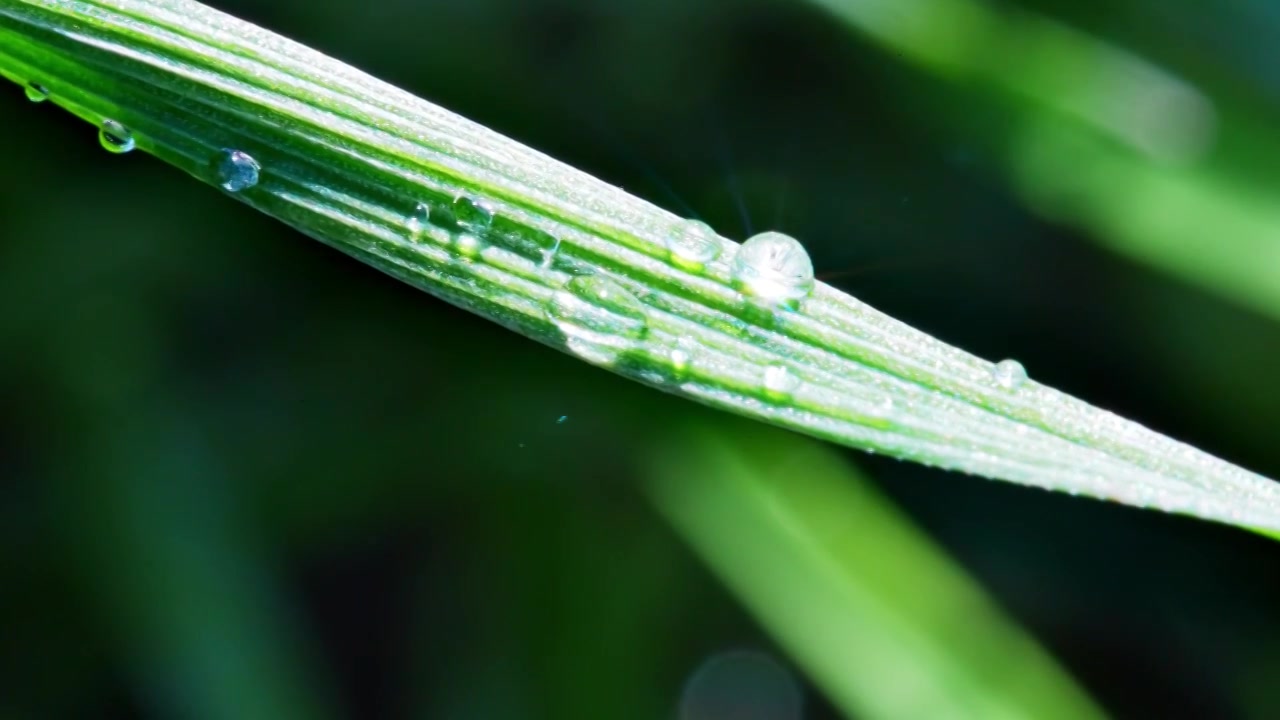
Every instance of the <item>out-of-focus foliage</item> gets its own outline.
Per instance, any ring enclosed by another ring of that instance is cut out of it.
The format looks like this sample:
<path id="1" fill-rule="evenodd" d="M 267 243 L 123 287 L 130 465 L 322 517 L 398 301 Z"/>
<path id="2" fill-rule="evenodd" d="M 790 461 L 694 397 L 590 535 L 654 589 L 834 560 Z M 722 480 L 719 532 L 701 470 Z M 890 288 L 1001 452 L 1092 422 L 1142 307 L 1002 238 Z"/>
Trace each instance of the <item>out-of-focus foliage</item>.
<path id="1" fill-rule="evenodd" d="M 708 659 L 746 647 L 784 656 L 637 493 L 631 458 L 648 450 L 618 413 L 660 418 L 687 409 L 452 310 L 306 240 L 141 156 L 109 157 L 85 125 L 12 89 L 0 101 L 6 155 L 0 197 L 0 717 L 245 717 L 249 707 L 296 717 L 654 718 L 674 714 L 686 681 Z M 1280 475 L 1280 386 L 1273 373 L 1280 341 L 1264 282 L 1280 247 L 1269 235 L 1280 97 L 1280 17 L 1267 0 L 1205 3 L 1111 0 L 1004 3 L 1037 14 L 1046 35 L 1138 59 L 1199 93 L 1213 107 L 1212 139 L 1198 155 L 1163 159 L 1083 124 L 1078 114 L 1027 108 L 1054 101 L 1053 83 L 1032 95 L 946 73 L 852 33 L 829 13 L 799 2 L 703 0 L 225 1 L 214 4 L 332 54 L 673 209 L 701 215 L 730 235 L 772 225 L 804 239 L 823 278 L 948 341 L 988 357 L 1018 356 L 1035 376 L 1270 476 Z M 1219 528 L 850 455 L 1116 717 L 1276 717 L 1280 643 L 1274 542 Z M 988 60 L 1009 73 L 1033 70 L 1012 34 Z M 1170 246 L 1135 263 L 1100 248 L 1142 241 Z M 815 687 L 806 687 L 808 719 L 838 716 Z"/>
<path id="2" fill-rule="evenodd" d="M 998 7 L 974 0 L 908 0 L 891 4 L 861 0 L 812 0 L 895 51 L 903 52 L 946 81 L 961 84 L 967 107 L 958 103 L 950 115 L 973 114 L 976 101 L 1001 121 L 974 134 L 1005 162 L 1014 186 L 1039 213 L 1079 225 L 1103 244 L 1280 319 L 1280 252 L 1275 247 L 1275 227 L 1280 224 L 1280 194 L 1274 183 L 1256 182 L 1280 170 L 1280 141 L 1257 110 L 1270 99 L 1268 87 L 1211 86 L 1205 76 L 1232 70 L 1230 58 L 1163 58 L 1159 48 L 1130 50 L 1101 32 L 1094 35 L 1028 8 Z M 1221 8 L 1227 21 L 1267 20 L 1269 13 L 1261 4 L 1240 3 Z M 1239 80 L 1267 80 L 1250 67 Z"/>
<path id="3" fill-rule="evenodd" d="M 658 506 L 698 552 L 848 716 L 862 718 L 1021 718 L 1079 720 L 1104 717 L 1039 649 L 1001 616 L 985 597 L 840 458 L 807 440 L 760 427 L 737 424 L 721 429 L 689 424 L 665 435 L 653 453 L 651 491 Z"/>

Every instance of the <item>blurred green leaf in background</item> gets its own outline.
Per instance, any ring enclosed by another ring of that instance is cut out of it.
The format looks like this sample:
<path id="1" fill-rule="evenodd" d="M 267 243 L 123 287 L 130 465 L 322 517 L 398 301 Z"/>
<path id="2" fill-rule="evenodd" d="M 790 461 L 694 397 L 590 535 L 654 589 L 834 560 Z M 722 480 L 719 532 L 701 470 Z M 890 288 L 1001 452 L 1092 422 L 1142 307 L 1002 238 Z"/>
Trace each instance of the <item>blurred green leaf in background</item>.
<path id="1" fill-rule="evenodd" d="M 1273 718 L 1280 715 L 1280 584 L 1273 543 L 1231 529 L 957 477 L 724 422 L 491 327 L 320 247 L 144 156 L 109 157 L 86 125 L 9 87 L 0 100 L 0 131 L 7 140 L 0 204 L 0 717 L 249 717 L 666 718 L 717 705 L 694 693 L 744 661 L 768 693 L 728 695 L 802 705 L 803 718 L 909 716 L 907 699 L 941 697 L 956 717 L 989 717 L 995 706 L 1037 717 Z M 938 337 L 987 357 L 1018 356 L 1036 377 L 1271 477 L 1280 474 L 1274 428 L 1280 420 L 1277 185 L 1280 13 L 1270 1 L 1026 0 L 1014 3 L 670 0 L 222 1 L 211 4 L 302 41 L 679 212 L 701 216 L 731 236 L 775 226 L 804 240 L 822 278 Z M 859 562 L 838 563 L 841 587 L 881 589 L 809 599 L 795 596 L 836 547 Z M 815 545 L 784 521 L 795 509 L 839 538 Z M 888 618 L 868 621 L 865 608 L 923 620 L 906 643 Z M 676 438 L 637 433 L 635 417 L 677 428 L 710 428 Z M 903 511 L 860 494 L 848 462 Z M 824 616 L 867 630 L 824 636 Z M 899 693 L 873 676 L 925 683 Z"/>

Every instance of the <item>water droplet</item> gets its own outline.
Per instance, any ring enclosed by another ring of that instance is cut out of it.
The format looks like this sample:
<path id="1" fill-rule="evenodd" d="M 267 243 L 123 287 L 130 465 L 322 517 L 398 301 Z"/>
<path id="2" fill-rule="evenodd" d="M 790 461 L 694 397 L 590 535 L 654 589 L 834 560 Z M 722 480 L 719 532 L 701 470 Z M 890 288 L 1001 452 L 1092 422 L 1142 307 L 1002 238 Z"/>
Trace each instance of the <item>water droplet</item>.
<path id="1" fill-rule="evenodd" d="M 799 686 L 791 673 L 767 654 L 749 651 L 736 651 L 713 656 L 702 664 L 687 682 L 681 697 L 679 715 L 680 720 L 722 720 L 728 718 L 739 720 L 801 720 L 803 709 L 803 697 Z"/>
<path id="2" fill-rule="evenodd" d="M 406 222 L 406 226 L 411 240 L 415 242 L 419 241 L 430 220 L 430 207 L 425 203 L 418 203 L 408 217 Z"/>
<path id="3" fill-rule="evenodd" d="M 103 148 L 113 153 L 126 153 L 134 149 L 135 141 L 132 132 L 123 124 L 115 120 L 105 119 L 101 125 L 99 135 L 100 142 Z"/>
<path id="4" fill-rule="evenodd" d="M 549 319 L 565 334 L 570 351 L 598 364 L 612 364 L 623 353 L 634 348 L 647 331 L 647 319 L 644 305 L 619 284 L 603 276 L 588 275 L 573 278 L 566 286 L 554 294 L 547 311 Z"/>
<path id="5" fill-rule="evenodd" d="M 462 233 L 456 236 L 454 243 L 455 247 L 460 255 L 467 259 L 472 260 L 478 257 L 483 250 L 485 246 L 484 242 L 476 235 L 469 233 Z"/>
<path id="6" fill-rule="evenodd" d="M 789 399 L 800 384 L 800 379 L 784 365 L 772 365 L 765 369 L 763 380 L 763 387 L 766 395 L 772 399 L 779 400 Z"/>
<path id="7" fill-rule="evenodd" d="M 32 81 L 25 86 L 25 92 L 26 96 L 31 102 L 38 103 L 43 102 L 49 98 L 49 91 L 43 86 Z"/>
<path id="8" fill-rule="evenodd" d="M 549 244 L 542 247 L 542 259 L 540 263 L 540 268 L 547 269 L 553 267 L 555 263 L 556 256 L 559 251 L 561 243 L 561 238 L 547 235 L 551 242 Z"/>
<path id="9" fill-rule="evenodd" d="M 494 216 L 493 210 L 485 203 L 464 195 L 460 195 L 453 200 L 452 208 L 455 219 L 461 227 L 477 232 L 488 230 L 492 224 Z"/>
<path id="10" fill-rule="evenodd" d="M 814 288 L 814 272 L 811 260 L 802 245 L 792 237 L 778 232 L 765 232 L 748 239 L 738 250 L 733 260 L 732 269 L 733 280 L 738 289 L 745 294 L 770 303 L 790 305 L 807 296 Z"/>
<path id="11" fill-rule="evenodd" d="M 673 375 L 678 379 L 682 379 L 688 376 L 694 358 L 696 354 L 698 345 L 695 341 L 687 337 L 681 337 L 676 343 L 670 354 L 671 368 Z"/>
<path id="12" fill-rule="evenodd" d="M 230 149 L 224 149 L 219 155 L 217 167 L 217 175 L 220 186 L 229 192 L 239 192 L 254 187 L 259 181 L 261 167 L 255 159 L 243 151 Z"/>
<path id="13" fill-rule="evenodd" d="M 706 223 L 695 220 L 689 220 L 676 227 L 666 239 L 666 245 L 673 263 L 686 269 L 696 270 L 715 260 L 721 253 L 721 243 L 715 231 Z"/>
<path id="14" fill-rule="evenodd" d="M 1018 361 L 1011 359 L 1005 359 L 996 364 L 992 370 L 992 379 L 1002 388 L 1008 390 L 1016 390 L 1027 378 L 1027 374 L 1023 366 Z"/>

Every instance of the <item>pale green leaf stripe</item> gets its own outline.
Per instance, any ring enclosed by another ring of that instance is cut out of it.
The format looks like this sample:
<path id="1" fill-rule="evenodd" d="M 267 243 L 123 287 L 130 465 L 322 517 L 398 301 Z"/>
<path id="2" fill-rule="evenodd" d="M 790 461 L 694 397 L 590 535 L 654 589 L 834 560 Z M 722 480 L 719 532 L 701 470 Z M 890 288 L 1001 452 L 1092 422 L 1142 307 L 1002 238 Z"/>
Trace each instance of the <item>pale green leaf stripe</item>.
<path id="1" fill-rule="evenodd" d="M 216 186 L 215 162 L 224 148 L 242 149 L 262 163 L 262 182 L 234 197 L 405 281 L 556 348 L 567 348 L 566 338 L 548 313 L 552 299 L 573 276 L 593 273 L 613 279 L 644 304 L 644 337 L 610 357 L 586 356 L 618 373 L 702 402 L 849 445 L 955 470 L 1234 523 L 1280 529 L 1280 496 L 1274 483 L 1031 381 L 1011 392 L 992 381 L 992 364 L 940 343 L 821 283 L 796 311 L 764 310 L 734 289 L 728 261 L 738 245 L 721 238 L 722 257 L 699 270 L 684 269 L 668 256 L 666 240 L 684 226 L 682 219 L 473 123 L 295 43 L 190 1 L 176 0 L 6 0 L 0 3 L 0 71 L 15 82 L 36 82 L 50 91 L 52 101 L 95 123 L 111 117 L 134 129 L 139 147 Z M 419 202 L 440 210 L 461 194 L 488 205 L 495 214 L 493 226 L 478 237 L 434 224 L 415 242 L 410 215 Z M 787 398 L 765 393 L 763 377 L 769 366 L 784 366 L 802 382 Z"/>
<path id="2" fill-rule="evenodd" d="M 689 423 L 659 435 L 646 458 L 650 495 L 669 521 L 823 691 L 847 716 L 872 720 L 906 718 L 941 720 L 1095 720 L 1105 716 L 1057 664 L 998 609 L 964 573 L 833 453 L 803 438 L 762 428 L 727 430 Z"/>

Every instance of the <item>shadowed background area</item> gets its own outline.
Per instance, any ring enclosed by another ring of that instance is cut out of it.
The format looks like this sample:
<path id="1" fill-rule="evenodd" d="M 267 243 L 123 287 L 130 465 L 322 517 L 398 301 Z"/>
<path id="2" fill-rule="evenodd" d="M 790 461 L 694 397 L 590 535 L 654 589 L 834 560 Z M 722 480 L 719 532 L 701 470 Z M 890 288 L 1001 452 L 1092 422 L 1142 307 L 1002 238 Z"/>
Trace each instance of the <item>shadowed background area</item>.
<path id="1" fill-rule="evenodd" d="M 0 86 L 0 133 L 7 139 L 0 208 L 0 718 L 636 718 L 813 720 L 846 716 L 704 563 L 644 493 L 644 458 L 667 450 L 633 421 L 740 426 L 527 341 L 380 275 L 140 153 L 110 156 L 82 121 Z M 1280 145 L 1271 129 L 1280 121 L 1280 12 L 1270 1 L 1038 0 L 991 5 L 975 0 L 469 0 L 222 0 L 211 4 L 330 54 L 734 238 L 773 228 L 803 240 L 821 278 L 941 339 L 988 358 L 1017 357 L 1037 379 L 1261 473 L 1280 478 L 1280 380 Z M 1280 547 L 1239 530 L 960 476 L 840 449 L 1115 718 L 1272 718 L 1280 716 Z M 882 567 L 914 571 L 887 546 Z"/>

